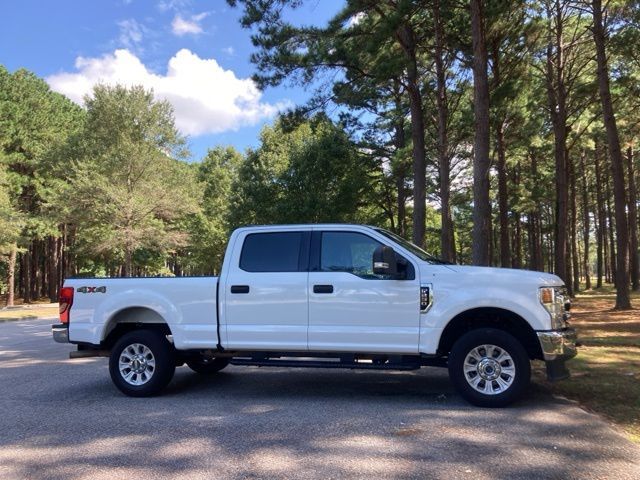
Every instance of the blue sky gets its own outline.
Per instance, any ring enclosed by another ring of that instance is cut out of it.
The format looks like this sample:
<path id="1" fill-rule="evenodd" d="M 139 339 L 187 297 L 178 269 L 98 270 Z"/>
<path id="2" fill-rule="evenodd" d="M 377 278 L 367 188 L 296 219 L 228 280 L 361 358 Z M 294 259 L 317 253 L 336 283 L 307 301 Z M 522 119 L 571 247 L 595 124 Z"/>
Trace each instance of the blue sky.
<path id="1" fill-rule="evenodd" d="M 255 68 L 248 60 L 253 48 L 250 39 L 250 32 L 241 28 L 239 22 L 240 10 L 229 8 L 225 0 L 114 0 L 108 1 L 58 0 L 54 3 L 35 0 L 3 1 L 0 7 L 0 62 L 11 71 L 23 67 L 46 79 L 54 89 L 79 102 L 95 82 L 139 83 L 153 88 L 158 96 L 167 99 L 174 105 L 177 125 L 188 137 L 194 160 L 202 158 L 208 148 L 218 145 L 232 145 L 241 150 L 258 144 L 259 131 L 264 124 L 272 121 L 275 114 L 291 105 L 304 102 L 309 94 L 302 89 L 283 86 L 259 92 L 249 79 Z M 342 8 L 343 0 L 310 0 L 300 9 L 290 14 L 295 22 L 321 24 Z"/>

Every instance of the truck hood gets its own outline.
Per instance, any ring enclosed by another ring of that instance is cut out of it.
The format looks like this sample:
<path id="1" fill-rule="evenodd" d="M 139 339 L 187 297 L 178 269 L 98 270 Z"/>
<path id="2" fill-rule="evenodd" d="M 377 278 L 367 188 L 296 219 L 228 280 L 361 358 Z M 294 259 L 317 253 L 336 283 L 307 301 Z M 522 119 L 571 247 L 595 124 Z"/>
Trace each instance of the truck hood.
<path id="1" fill-rule="evenodd" d="M 455 272 L 467 276 L 472 282 L 498 282 L 502 283 L 511 282 L 536 284 L 539 286 L 561 286 L 565 284 L 558 276 L 549 273 L 527 270 L 504 268 L 486 267 L 453 265 L 446 265 L 449 269 Z"/>

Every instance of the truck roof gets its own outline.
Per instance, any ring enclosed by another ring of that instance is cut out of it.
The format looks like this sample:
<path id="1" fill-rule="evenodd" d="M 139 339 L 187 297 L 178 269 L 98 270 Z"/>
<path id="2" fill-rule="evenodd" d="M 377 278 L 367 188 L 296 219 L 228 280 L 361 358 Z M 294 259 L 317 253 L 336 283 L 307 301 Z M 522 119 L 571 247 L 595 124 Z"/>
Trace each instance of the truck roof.
<path id="1" fill-rule="evenodd" d="M 346 223 L 313 223 L 311 224 L 266 224 L 248 225 L 238 228 L 237 230 L 251 229 L 254 228 L 268 229 L 291 228 L 330 228 L 349 227 L 368 228 L 372 229 L 379 228 L 373 226 L 364 224 Z"/>

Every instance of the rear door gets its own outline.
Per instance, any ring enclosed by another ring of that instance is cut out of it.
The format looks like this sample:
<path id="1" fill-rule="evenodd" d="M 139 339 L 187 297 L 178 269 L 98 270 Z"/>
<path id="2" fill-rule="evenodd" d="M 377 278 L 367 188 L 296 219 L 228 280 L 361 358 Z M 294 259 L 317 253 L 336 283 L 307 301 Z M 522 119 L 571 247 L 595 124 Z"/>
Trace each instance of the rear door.
<path id="1" fill-rule="evenodd" d="M 228 348 L 292 351 L 307 351 L 308 309 L 308 298 L 307 289 L 310 230 L 286 230 L 282 231 L 250 231 L 241 235 L 236 242 L 233 256 L 235 265 L 231 265 L 225 284 L 225 311 Z"/>
<path id="2" fill-rule="evenodd" d="M 338 351 L 379 353 L 417 353 L 419 349 L 420 287 L 415 266 L 408 260 L 409 272 L 406 279 L 394 280 L 373 273 L 372 264 L 373 251 L 383 242 L 364 232 L 331 230 L 313 231 L 309 280 L 309 350 L 314 351 Z"/>

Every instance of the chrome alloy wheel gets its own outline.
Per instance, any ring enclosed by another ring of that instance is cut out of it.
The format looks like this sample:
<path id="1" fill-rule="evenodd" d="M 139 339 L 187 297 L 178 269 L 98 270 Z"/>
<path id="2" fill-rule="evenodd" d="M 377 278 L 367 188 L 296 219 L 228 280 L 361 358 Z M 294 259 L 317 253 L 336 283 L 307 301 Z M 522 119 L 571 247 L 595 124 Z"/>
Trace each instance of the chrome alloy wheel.
<path id="1" fill-rule="evenodd" d="M 510 354 L 503 348 L 490 344 L 476 346 L 466 356 L 463 367 L 465 379 L 478 392 L 489 395 L 496 395 L 504 392 L 509 389 L 513 382 L 516 374 L 516 370 L 514 362 Z"/>
<path id="2" fill-rule="evenodd" d="M 149 381 L 153 375 L 156 367 L 155 358 L 152 352 L 146 345 L 138 343 L 133 343 L 123 349 L 119 359 L 119 370 L 122 377 L 128 384 L 136 386 L 143 385 Z"/>

